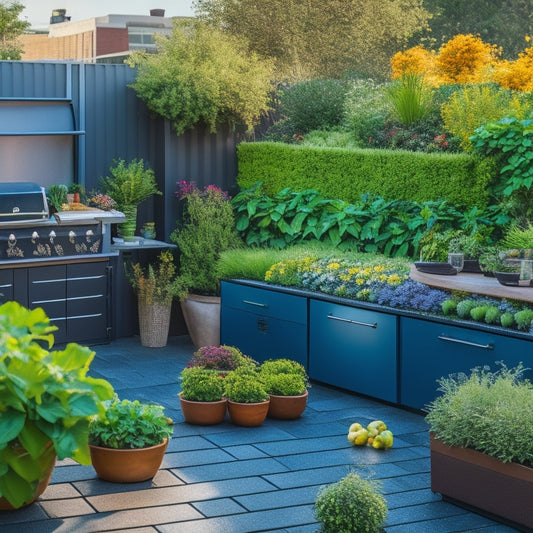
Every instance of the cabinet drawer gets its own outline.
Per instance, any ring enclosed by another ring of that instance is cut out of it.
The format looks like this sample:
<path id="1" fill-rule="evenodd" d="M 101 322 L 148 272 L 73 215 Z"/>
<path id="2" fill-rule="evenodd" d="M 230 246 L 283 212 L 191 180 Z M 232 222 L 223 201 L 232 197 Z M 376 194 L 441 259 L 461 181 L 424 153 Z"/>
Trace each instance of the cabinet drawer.
<path id="1" fill-rule="evenodd" d="M 437 396 L 438 379 L 459 372 L 469 373 L 473 367 L 489 365 L 493 371 L 498 368 L 497 361 L 503 361 L 509 368 L 523 362 L 525 367 L 533 368 L 533 342 L 488 332 L 411 318 L 401 317 L 401 361 L 400 404 L 418 409 L 422 409 Z M 530 370 L 526 376 L 533 379 L 533 374 Z"/>
<path id="2" fill-rule="evenodd" d="M 14 290 L 14 286 L 13 269 L 4 269 L 0 271 L 0 304 L 8 301 L 13 300 Z"/>
<path id="3" fill-rule="evenodd" d="M 91 264 L 72 265 L 68 265 L 67 272 L 67 297 L 69 301 L 76 299 L 83 299 L 86 297 L 103 297 L 107 291 L 107 272 L 105 263 L 89 263 Z"/>
<path id="4" fill-rule="evenodd" d="M 307 299 L 303 297 L 231 283 L 222 282 L 221 287 L 222 305 L 226 307 L 283 320 L 305 324 L 307 323 Z"/>
<path id="5" fill-rule="evenodd" d="M 33 268 L 29 269 L 28 278 L 29 283 L 28 294 L 29 304 L 30 308 L 42 307 L 58 307 L 62 301 L 64 307 L 66 299 L 66 265 L 58 265 L 56 266 Z M 62 314 L 64 315 L 65 311 L 64 308 Z M 57 316 L 57 311 L 54 316 Z"/>
<path id="6" fill-rule="evenodd" d="M 356 308 L 311 299 L 310 303 L 309 334 L 309 374 L 311 378 L 356 392 L 392 402 L 397 402 L 397 316 Z"/>

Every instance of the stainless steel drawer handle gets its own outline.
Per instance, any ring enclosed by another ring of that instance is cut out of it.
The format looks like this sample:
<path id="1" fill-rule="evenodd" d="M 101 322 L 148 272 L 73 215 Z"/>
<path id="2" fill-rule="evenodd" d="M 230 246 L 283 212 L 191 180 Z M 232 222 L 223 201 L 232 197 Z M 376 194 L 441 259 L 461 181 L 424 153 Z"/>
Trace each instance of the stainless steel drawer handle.
<path id="1" fill-rule="evenodd" d="M 488 350 L 492 350 L 494 349 L 494 345 L 493 343 L 483 344 L 475 343 L 473 342 L 446 336 L 444 335 L 440 335 L 439 334 L 438 339 L 450 342 L 462 344 Z"/>
<path id="2" fill-rule="evenodd" d="M 372 328 L 374 329 L 377 328 L 378 323 L 377 322 L 371 323 L 367 323 L 353 320 L 341 317 L 338 317 L 330 313 L 327 316 L 328 320 L 329 319 L 345 322 L 356 325 L 359 325 Z"/>
<path id="3" fill-rule="evenodd" d="M 259 307 L 268 308 L 268 305 L 266 304 L 250 301 L 246 300 L 242 300 L 242 303 L 250 305 Z"/>

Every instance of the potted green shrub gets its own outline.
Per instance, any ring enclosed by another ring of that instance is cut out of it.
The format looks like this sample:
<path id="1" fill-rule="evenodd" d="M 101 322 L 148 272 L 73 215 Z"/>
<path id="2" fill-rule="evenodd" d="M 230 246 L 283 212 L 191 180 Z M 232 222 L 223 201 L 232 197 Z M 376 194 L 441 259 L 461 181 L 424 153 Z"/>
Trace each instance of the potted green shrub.
<path id="1" fill-rule="evenodd" d="M 224 380 L 224 395 L 228 400 L 228 410 L 232 423 L 237 425 L 250 427 L 261 425 L 265 420 L 270 402 L 269 396 L 265 389 L 263 381 L 257 368 L 246 365 L 238 368 L 228 373 Z"/>
<path id="2" fill-rule="evenodd" d="M 350 473 L 339 481 L 323 488 L 319 492 L 315 501 L 314 508 L 316 518 L 323 525 L 321 530 L 325 533 L 348 533 L 357 532 L 376 533 L 384 531 L 383 527 L 387 516 L 387 507 L 385 499 L 377 490 L 377 484 L 361 478 L 356 473 Z"/>
<path id="3" fill-rule="evenodd" d="M 62 210 L 64 204 L 68 204 L 67 195 L 68 190 L 66 185 L 62 184 L 52 184 L 47 188 L 46 193 L 47 201 L 49 205 L 51 213 L 57 212 Z"/>
<path id="4" fill-rule="evenodd" d="M 221 252 L 229 248 L 239 246 L 241 242 L 236 231 L 233 210 L 228 195 L 216 186 L 210 185 L 200 189 L 192 182 L 180 181 L 178 185 L 177 197 L 179 201 L 182 214 L 177 226 L 170 236 L 170 240 L 178 246 L 180 263 L 179 278 L 182 290 L 180 296 L 182 310 L 191 340 L 196 348 L 207 345 L 220 345 L 220 280 L 217 273 L 216 264 Z"/>
<path id="5" fill-rule="evenodd" d="M 239 367 L 244 366 L 256 367 L 257 363 L 254 359 L 242 353 L 239 349 L 234 346 L 220 345 L 222 346 L 212 346 L 211 345 L 201 347 L 193 353 L 193 357 L 188 362 L 186 368 L 197 367 L 201 367 L 205 369 L 215 370 L 220 374 L 224 374 Z"/>
<path id="6" fill-rule="evenodd" d="M 169 250 L 164 250 L 159 255 L 156 262 L 148 264 L 144 269 L 138 262 L 132 265 L 131 270 L 130 281 L 137 296 L 138 304 L 139 325 L 141 344 L 146 347 L 163 347 L 167 344 L 170 321 L 172 301 L 179 293 L 180 289 L 175 276 L 176 268 L 172 254 Z"/>
<path id="7" fill-rule="evenodd" d="M 89 446 L 93 466 L 99 478 L 109 481 L 122 483 L 143 481 L 152 478 L 157 472 L 163 459 L 169 439 L 173 432 L 172 420 L 165 416 L 163 407 L 159 405 L 143 403 L 137 400 L 121 400 L 116 396 L 111 400 L 107 402 L 105 412 L 92 418 L 89 428 Z"/>
<path id="8" fill-rule="evenodd" d="M 271 418 L 282 419 L 294 419 L 299 418 L 305 409 L 308 396 L 308 389 L 309 384 L 305 368 L 299 362 L 284 358 L 278 359 L 271 359 L 262 363 L 260 367 L 260 374 L 270 398 L 270 403 L 267 416 Z"/>
<path id="9" fill-rule="evenodd" d="M 485 369 L 474 369 L 469 376 L 462 374 L 439 379 L 441 395 L 431 403 L 426 417 L 431 435 L 431 490 L 466 506 L 472 506 L 483 511 L 528 528 L 533 528 L 533 515 L 530 510 L 533 499 L 533 409 L 533 384 L 523 376 L 524 371 L 522 364 L 510 369 L 503 365 L 495 373 Z"/>
<path id="10" fill-rule="evenodd" d="M 126 218 L 125 222 L 118 224 L 118 235 L 126 240 L 133 240 L 135 234 L 137 222 L 137 210 L 139 204 L 154 195 L 159 195 L 163 194 L 157 188 L 154 171 L 146 168 L 143 159 L 134 159 L 127 164 L 123 159 L 116 160 L 114 166 L 109 169 L 110 176 L 105 177 L 100 180 L 103 192 L 110 196 L 116 202 L 118 211 L 123 212 Z"/>
<path id="11" fill-rule="evenodd" d="M 463 272 L 482 273 L 479 263 L 480 256 L 487 251 L 488 245 L 482 235 L 478 233 L 471 235 L 462 233 L 449 241 L 448 253 L 462 253 L 464 257 L 464 263 Z"/>
<path id="12" fill-rule="evenodd" d="M 222 375 L 215 370 L 207 369 L 203 367 L 198 366 L 186 368 L 181 372 L 181 391 L 179 395 L 181 409 L 186 422 L 197 425 L 213 425 L 223 422 L 226 412 L 226 408 L 227 400 L 223 397 L 224 389 L 224 384 Z"/>
<path id="13" fill-rule="evenodd" d="M 107 381 L 93 378 L 87 375 L 95 353 L 89 349 L 73 343 L 67 345 L 65 349 L 49 351 L 54 341 L 53 333 L 56 329 L 40 307 L 31 311 L 12 301 L 0 306 L 0 404 L 2 412 L 0 418 L 0 509 L 19 508 L 32 502 L 44 491 L 51 477 L 57 455 L 60 460 L 70 457 L 82 464 L 90 464 L 87 435 L 91 416 L 104 413 L 103 401 L 113 397 L 113 389 Z"/>

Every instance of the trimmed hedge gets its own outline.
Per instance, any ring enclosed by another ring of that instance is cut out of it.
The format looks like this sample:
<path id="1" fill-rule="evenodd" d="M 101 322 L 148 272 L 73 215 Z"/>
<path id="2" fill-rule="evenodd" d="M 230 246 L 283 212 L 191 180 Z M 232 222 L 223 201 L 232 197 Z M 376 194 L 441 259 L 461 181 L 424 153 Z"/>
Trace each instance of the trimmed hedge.
<path id="1" fill-rule="evenodd" d="M 263 182 L 266 192 L 272 195 L 287 187 L 297 191 L 313 188 L 330 198 L 335 198 L 354 203 L 365 193 L 377 194 L 388 200 L 407 200 L 419 202 L 446 200 L 461 208 L 482 207 L 489 205 L 491 188 L 498 181 L 498 170 L 493 158 L 477 158 L 468 154 L 425 153 L 371 149 L 318 148 L 267 142 L 240 143 L 237 148 L 239 173 L 236 180 L 243 190 L 260 181 Z"/>

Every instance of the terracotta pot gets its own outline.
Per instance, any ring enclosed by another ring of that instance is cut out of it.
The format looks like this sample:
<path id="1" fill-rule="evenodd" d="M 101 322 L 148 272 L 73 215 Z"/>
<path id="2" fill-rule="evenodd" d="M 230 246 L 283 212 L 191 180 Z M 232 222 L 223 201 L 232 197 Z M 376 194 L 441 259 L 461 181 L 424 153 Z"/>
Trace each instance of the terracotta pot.
<path id="1" fill-rule="evenodd" d="M 304 410 L 305 410 L 308 396 L 308 391 L 306 390 L 304 394 L 296 396 L 290 396 L 270 395 L 270 403 L 267 416 L 271 418 L 278 419 L 292 420 L 300 417 Z"/>
<path id="2" fill-rule="evenodd" d="M 195 425 L 214 425 L 223 422 L 226 414 L 227 400 L 223 399 L 219 401 L 207 402 L 194 401 L 183 399 L 180 392 L 179 396 L 181 409 L 186 422 Z"/>
<path id="3" fill-rule="evenodd" d="M 112 482 L 127 483 L 144 481 L 153 478 L 159 469 L 163 459 L 168 443 L 168 438 L 162 443 L 152 447 L 137 449 L 115 449 L 89 445 L 92 464 L 99 478 Z"/>
<path id="4" fill-rule="evenodd" d="M 232 423 L 239 426 L 252 427 L 260 426 L 264 422 L 269 408 L 270 400 L 259 403 L 241 403 L 228 400 L 228 410 L 230 417 Z"/>
<path id="5" fill-rule="evenodd" d="M 189 294 L 185 300 L 181 302 L 181 307 L 191 340 L 195 347 L 197 349 L 203 346 L 220 346 L 220 297 Z"/>
<path id="6" fill-rule="evenodd" d="M 47 446 L 45 451 L 41 457 L 41 476 L 36 486 L 32 497 L 23 503 L 19 508 L 27 506 L 34 502 L 46 489 L 48 486 L 54 470 L 56 462 L 56 454 L 51 440 Z M 7 510 L 13 510 L 16 508 L 5 498 L 0 496 L 0 511 Z M 22 458 L 25 455 L 29 455 L 25 448 L 17 446 L 13 448 L 14 453 Z"/>
<path id="7" fill-rule="evenodd" d="M 431 437 L 430 447 L 431 451 L 431 490 L 456 503 L 471 507 L 513 524 L 533 528 L 533 514 L 530 509 L 533 501 L 533 469 L 514 463 L 504 463 L 492 457 L 471 449 L 448 446 Z"/>

